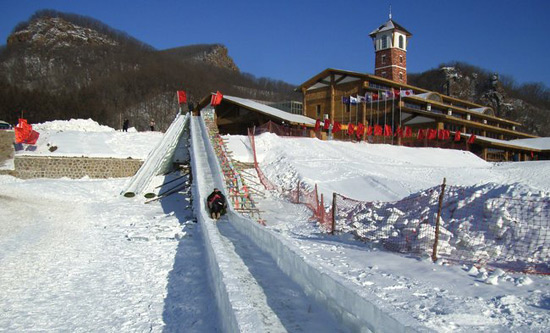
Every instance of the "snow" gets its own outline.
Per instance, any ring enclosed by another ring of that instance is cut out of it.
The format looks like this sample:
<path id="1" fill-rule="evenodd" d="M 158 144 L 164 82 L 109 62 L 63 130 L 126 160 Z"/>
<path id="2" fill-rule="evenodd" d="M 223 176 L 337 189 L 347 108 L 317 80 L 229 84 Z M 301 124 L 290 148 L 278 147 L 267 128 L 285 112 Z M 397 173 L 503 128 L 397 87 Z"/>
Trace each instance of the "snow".
<path id="1" fill-rule="evenodd" d="M 531 148 L 545 150 L 550 150 L 550 138 L 546 137 L 541 137 L 543 138 L 537 138 L 521 139 L 513 140 L 509 141 L 510 144 Z"/>
<path id="2" fill-rule="evenodd" d="M 133 127 L 126 132 L 118 132 L 112 128 L 101 125 L 90 119 L 72 119 L 68 121 L 53 121 L 40 124 L 33 124 L 33 129 L 40 133 L 36 146 L 28 146 L 16 153 L 22 155 L 45 156 L 72 156 L 105 157 L 145 159 L 150 151 L 162 138 L 163 134 L 158 132 L 139 133 Z"/>
<path id="3" fill-rule="evenodd" d="M 309 220 L 311 214 L 304 206 L 288 203 L 275 193 L 268 193 L 258 203 L 268 227 L 252 224 L 249 220 L 229 213 L 230 222 L 221 221 L 216 225 L 202 213 L 192 216 L 190 198 L 185 191 L 148 204 L 139 196 L 129 199 L 118 194 L 130 179 L 39 179 L 23 180 L 0 175 L 0 263 L 3 268 L 0 272 L 0 328 L 10 331 L 46 330 L 65 331 L 176 331 L 215 332 L 237 327 L 242 331 L 253 331 L 254 326 L 273 331 L 352 331 L 359 320 L 371 321 L 366 327 L 389 330 L 407 326 L 420 331 L 431 330 L 442 332 L 544 332 L 550 324 L 550 277 L 520 274 L 474 265 L 451 265 L 443 260 L 433 263 L 428 258 L 399 255 L 357 240 L 349 232 L 330 236 Z M 260 165 L 270 181 L 287 188 L 299 180 L 310 186 L 317 185 L 327 199 L 336 191 L 353 199 L 379 201 L 387 205 L 439 185 L 445 177 L 448 184 L 485 190 L 497 187 L 510 196 L 550 198 L 549 162 L 488 163 L 467 152 L 430 148 L 414 148 L 277 137 L 266 132 L 255 139 Z M 32 125 L 41 135 L 35 151 L 19 151 L 25 154 L 146 158 L 163 137 L 159 132 L 120 132 L 100 126 L 91 120 L 71 120 Z M 200 159 L 195 154 L 195 173 L 194 197 L 203 196 L 221 182 L 211 150 L 203 146 Z M 252 162 L 247 137 L 226 135 L 235 159 Z M 193 200 L 196 211 L 200 212 L 201 200 Z M 170 181 L 176 175 L 169 175 L 160 181 Z M 226 303 L 220 300 L 221 293 L 227 295 Z M 353 318 L 353 312 L 363 314 L 361 318 Z M 48 148 L 54 145 L 59 148 L 51 153 Z"/>

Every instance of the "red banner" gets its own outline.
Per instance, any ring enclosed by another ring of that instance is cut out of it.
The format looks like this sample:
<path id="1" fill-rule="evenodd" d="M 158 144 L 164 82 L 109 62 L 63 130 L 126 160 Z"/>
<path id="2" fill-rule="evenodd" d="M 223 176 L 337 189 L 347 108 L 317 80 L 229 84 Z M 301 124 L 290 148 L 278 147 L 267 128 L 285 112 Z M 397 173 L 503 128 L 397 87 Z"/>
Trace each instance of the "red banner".
<path id="1" fill-rule="evenodd" d="M 363 123 L 358 123 L 356 131 L 357 136 L 363 136 L 365 129 L 365 127 Z"/>
<path id="2" fill-rule="evenodd" d="M 328 118 L 324 120 L 324 127 L 322 127 L 326 130 L 328 130 L 330 126 L 331 123 L 330 118 L 329 120 Z"/>
<path id="3" fill-rule="evenodd" d="M 454 137 L 454 141 L 460 141 L 461 139 L 461 133 L 460 131 L 456 131 Z"/>
<path id="4" fill-rule="evenodd" d="M 355 128 L 353 124 L 351 123 L 348 124 L 348 129 L 347 131 L 348 135 L 351 135 L 349 136 L 353 135 L 353 134 L 355 130 Z"/>
<path id="5" fill-rule="evenodd" d="M 384 128 L 384 136 L 392 136 L 392 131 L 391 126 L 386 124 Z"/>
<path id="6" fill-rule="evenodd" d="M 379 125 L 375 125 L 374 128 L 374 135 L 377 136 L 381 136 L 383 133 L 382 127 Z"/>
<path id="7" fill-rule="evenodd" d="M 333 129 L 333 133 L 337 133 L 337 132 L 341 131 L 341 124 L 339 122 L 335 121 L 334 124 Z"/>

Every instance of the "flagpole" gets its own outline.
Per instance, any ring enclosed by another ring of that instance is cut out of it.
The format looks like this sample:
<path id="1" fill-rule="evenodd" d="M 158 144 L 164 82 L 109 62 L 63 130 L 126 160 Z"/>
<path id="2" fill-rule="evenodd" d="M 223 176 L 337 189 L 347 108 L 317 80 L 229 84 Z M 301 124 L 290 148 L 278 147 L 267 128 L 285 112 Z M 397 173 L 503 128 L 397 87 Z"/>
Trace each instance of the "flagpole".
<path id="1" fill-rule="evenodd" d="M 372 126 L 372 131 L 374 131 L 374 127 L 372 123 L 373 117 L 373 98 L 371 93 L 370 103 L 371 109 L 370 117 L 370 121 L 369 125 Z M 373 134 L 372 132 L 371 135 Z"/>
<path id="2" fill-rule="evenodd" d="M 394 93 L 392 88 L 392 113 L 391 117 L 392 125 L 392 134 L 394 133 L 395 133 L 395 131 L 394 124 L 395 126 L 394 119 L 394 104 L 395 98 Z M 392 135 L 391 137 L 391 142 L 393 146 L 394 143 L 394 136 Z"/>
<path id="3" fill-rule="evenodd" d="M 387 106 L 387 97 L 385 92 L 384 95 L 384 130 L 386 129 L 387 121 L 387 114 L 386 110 Z M 386 143 L 386 135 L 384 135 L 384 143 Z"/>

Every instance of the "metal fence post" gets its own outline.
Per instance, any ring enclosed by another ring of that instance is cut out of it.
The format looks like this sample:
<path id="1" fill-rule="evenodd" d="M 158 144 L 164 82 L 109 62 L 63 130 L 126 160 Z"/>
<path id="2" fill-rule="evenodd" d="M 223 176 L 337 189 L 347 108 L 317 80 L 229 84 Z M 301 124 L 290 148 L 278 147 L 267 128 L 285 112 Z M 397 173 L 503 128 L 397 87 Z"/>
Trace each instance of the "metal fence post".
<path id="1" fill-rule="evenodd" d="M 443 179 L 443 183 L 441 186 L 441 192 L 439 198 L 438 210 L 435 229 L 435 236 L 432 254 L 432 260 L 433 262 L 437 261 L 437 251 L 439 235 L 440 224 L 440 220 L 442 207 L 443 199 L 446 183 L 446 178 Z"/>

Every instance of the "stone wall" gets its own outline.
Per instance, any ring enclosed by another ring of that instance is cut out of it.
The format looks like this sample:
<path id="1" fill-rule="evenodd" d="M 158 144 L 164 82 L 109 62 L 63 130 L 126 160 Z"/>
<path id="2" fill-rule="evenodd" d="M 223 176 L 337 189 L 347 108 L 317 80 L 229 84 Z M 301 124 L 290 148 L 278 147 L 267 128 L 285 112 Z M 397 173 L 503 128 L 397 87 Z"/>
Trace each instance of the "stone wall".
<path id="1" fill-rule="evenodd" d="M 99 158 L 77 157 L 52 157 L 24 156 L 16 156 L 14 160 L 15 172 L 16 176 L 23 179 L 38 178 L 60 178 L 65 177 L 77 179 L 87 176 L 91 178 L 108 178 L 129 177 L 134 176 L 144 162 L 141 160 L 133 159 Z"/>
<path id="2" fill-rule="evenodd" d="M 9 159 L 13 158 L 14 154 L 14 143 L 15 139 L 14 132 L 13 130 L 0 130 L 0 163 L 6 160 L 7 159 Z"/>

